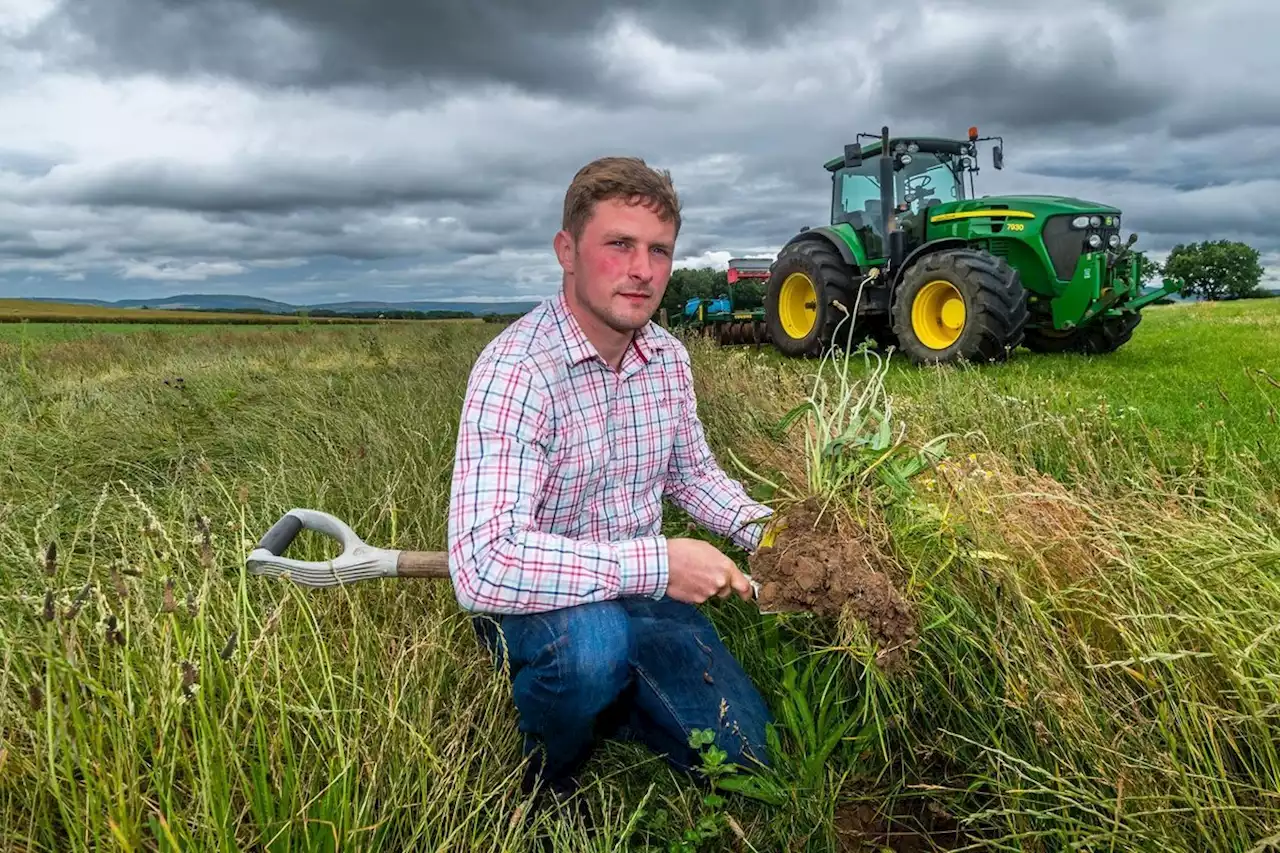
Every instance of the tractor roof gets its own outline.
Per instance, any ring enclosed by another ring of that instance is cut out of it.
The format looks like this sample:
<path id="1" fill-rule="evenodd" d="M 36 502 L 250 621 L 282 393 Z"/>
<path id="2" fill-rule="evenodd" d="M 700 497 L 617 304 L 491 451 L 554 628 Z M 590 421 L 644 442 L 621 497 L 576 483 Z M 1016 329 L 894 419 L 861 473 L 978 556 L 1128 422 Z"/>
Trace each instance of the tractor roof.
<path id="1" fill-rule="evenodd" d="M 904 136 L 890 137 L 889 143 L 891 148 L 896 147 L 899 142 L 918 145 L 920 150 L 926 152 L 960 154 L 967 150 L 970 141 L 964 138 L 951 138 L 918 136 L 914 137 Z M 881 143 L 878 138 L 861 146 L 864 159 L 880 155 Z M 823 168 L 834 173 L 844 165 L 843 154 L 826 162 Z"/>

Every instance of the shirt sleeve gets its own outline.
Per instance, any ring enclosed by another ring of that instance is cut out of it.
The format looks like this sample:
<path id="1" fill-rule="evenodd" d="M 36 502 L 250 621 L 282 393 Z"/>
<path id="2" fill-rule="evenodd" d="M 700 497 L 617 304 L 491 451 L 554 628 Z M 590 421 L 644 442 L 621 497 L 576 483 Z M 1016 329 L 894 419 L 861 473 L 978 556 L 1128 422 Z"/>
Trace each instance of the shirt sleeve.
<path id="1" fill-rule="evenodd" d="M 666 493 L 673 502 L 706 527 L 751 552 L 757 548 L 764 532 L 763 520 L 773 516 L 770 508 L 750 498 L 740 482 L 728 476 L 715 459 L 706 439 L 703 426 L 698 415 L 691 368 L 687 351 L 677 345 L 678 418 L 672 458 L 666 482 Z"/>
<path id="2" fill-rule="evenodd" d="M 645 595 L 658 598 L 665 594 L 668 576 L 666 541 L 662 535 L 610 542 L 576 539 L 536 530 L 534 512 L 548 478 L 548 463 L 545 450 L 547 395 L 526 364 L 490 359 L 479 361 L 473 369 L 462 408 L 453 469 L 448 527 L 450 573 L 459 606 L 471 612 L 531 613 L 628 595 Z"/>

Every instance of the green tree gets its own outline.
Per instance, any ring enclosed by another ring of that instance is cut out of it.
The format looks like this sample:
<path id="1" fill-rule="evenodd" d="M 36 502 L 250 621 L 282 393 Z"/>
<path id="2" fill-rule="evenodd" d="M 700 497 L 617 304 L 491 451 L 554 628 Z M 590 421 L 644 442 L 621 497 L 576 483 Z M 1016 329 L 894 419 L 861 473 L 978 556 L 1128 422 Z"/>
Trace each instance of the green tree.
<path id="1" fill-rule="evenodd" d="M 1197 296 L 1209 300 L 1217 300 L 1248 297 L 1258 293 L 1263 272 L 1259 252 L 1244 243 L 1222 239 L 1175 246 L 1163 266 L 1164 276 L 1171 278 L 1179 278 L 1183 280 L 1182 296 Z"/>
<path id="2" fill-rule="evenodd" d="M 768 283 L 765 279 L 748 278 L 739 280 L 733 287 L 732 295 L 733 309 L 738 310 L 753 310 L 762 306 L 767 289 Z"/>
<path id="3" fill-rule="evenodd" d="M 1139 265 L 1139 281 L 1141 285 L 1146 285 L 1161 276 L 1164 272 L 1162 266 L 1157 262 L 1153 260 L 1144 252 L 1139 251 L 1134 253 L 1138 259 Z"/>
<path id="4" fill-rule="evenodd" d="M 767 288 L 767 281 L 758 279 L 741 279 L 731 287 L 728 283 L 727 271 L 704 267 L 693 269 L 676 269 L 671 275 L 661 306 L 666 309 L 669 317 L 673 318 L 681 314 L 687 301 L 693 297 L 713 299 L 728 295 L 731 299 L 732 310 L 753 310 L 762 306 Z"/>
<path id="5" fill-rule="evenodd" d="M 728 294 L 727 272 L 707 267 L 694 269 L 685 268 L 674 270 L 669 280 L 662 304 L 671 316 L 681 313 L 688 299 L 695 297 L 706 298 L 713 298 Z"/>

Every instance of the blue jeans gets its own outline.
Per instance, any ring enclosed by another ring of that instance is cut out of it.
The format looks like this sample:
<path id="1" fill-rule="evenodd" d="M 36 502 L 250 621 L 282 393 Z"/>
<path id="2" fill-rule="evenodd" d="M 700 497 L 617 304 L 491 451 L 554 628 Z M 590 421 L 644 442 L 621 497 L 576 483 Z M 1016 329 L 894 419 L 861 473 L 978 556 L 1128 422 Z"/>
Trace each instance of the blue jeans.
<path id="1" fill-rule="evenodd" d="M 533 614 L 474 617 L 476 631 L 499 665 L 508 664 L 531 775 L 539 775 L 553 789 L 573 788 L 573 777 L 600 738 L 610 737 L 641 742 L 679 769 L 689 770 L 701 761 L 687 741 L 692 729 L 711 729 L 730 760 L 748 768 L 767 763 L 765 729 L 771 718 L 763 700 L 739 664 L 725 648 L 707 617 L 694 606 L 671 599 L 626 598 Z"/>

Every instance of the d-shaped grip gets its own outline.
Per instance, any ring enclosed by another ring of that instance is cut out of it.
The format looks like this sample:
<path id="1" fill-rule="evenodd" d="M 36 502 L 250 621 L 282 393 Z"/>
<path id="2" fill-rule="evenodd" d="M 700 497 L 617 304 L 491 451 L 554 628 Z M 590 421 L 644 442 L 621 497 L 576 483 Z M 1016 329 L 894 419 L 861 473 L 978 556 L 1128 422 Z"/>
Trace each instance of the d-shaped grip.
<path id="1" fill-rule="evenodd" d="M 258 547 L 266 550 L 276 556 L 281 556 L 289 546 L 302 528 L 303 524 L 299 518 L 292 514 L 285 514 L 267 531 L 258 543 Z"/>

